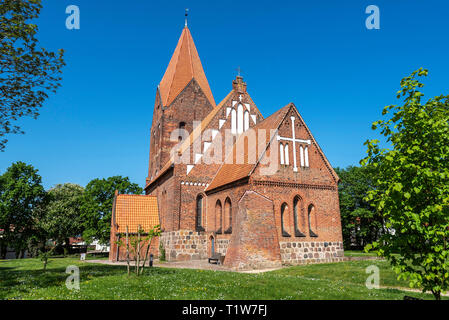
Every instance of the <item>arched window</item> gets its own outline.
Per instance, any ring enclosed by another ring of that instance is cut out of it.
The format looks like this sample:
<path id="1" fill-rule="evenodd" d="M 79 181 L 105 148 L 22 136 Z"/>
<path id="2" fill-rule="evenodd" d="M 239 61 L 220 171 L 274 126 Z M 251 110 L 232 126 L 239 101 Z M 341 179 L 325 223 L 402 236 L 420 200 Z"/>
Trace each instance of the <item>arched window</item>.
<path id="1" fill-rule="evenodd" d="M 282 143 L 278 144 L 280 145 L 280 152 L 279 150 L 280 158 L 280 163 L 282 166 L 285 162 L 284 161 L 284 147 Z"/>
<path id="2" fill-rule="evenodd" d="M 232 233 L 232 206 L 231 201 L 228 196 L 225 201 L 224 212 L 224 225 L 225 231 L 223 232 L 227 234 Z"/>
<path id="3" fill-rule="evenodd" d="M 289 165 L 289 151 L 288 144 L 286 144 L 284 148 L 285 155 L 284 160 L 285 158 L 285 165 Z"/>
<path id="4" fill-rule="evenodd" d="M 231 114 L 231 132 L 232 134 L 236 134 L 237 132 L 237 117 L 236 110 L 234 109 L 232 109 Z"/>
<path id="5" fill-rule="evenodd" d="M 295 236 L 298 237 L 305 237 L 305 235 L 304 233 L 300 231 L 302 227 L 302 224 L 300 223 L 301 215 L 301 198 L 298 196 L 297 195 L 294 199 L 293 203 L 294 225 Z"/>
<path id="6" fill-rule="evenodd" d="M 247 131 L 249 128 L 249 119 L 250 115 L 248 111 L 245 111 L 244 116 L 244 131 Z"/>
<path id="7" fill-rule="evenodd" d="M 301 167 L 304 167 L 304 150 L 303 146 L 300 146 L 300 161 Z"/>
<path id="8" fill-rule="evenodd" d="M 309 161 L 308 150 L 308 146 L 306 146 L 304 151 L 305 155 L 305 167 L 309 167 Z"/>
<path id="9" fill-rule="evenodd" d="M 308 217 L 309 233 L 311 237 L 318 237 L 317 233 L 316 232 L 317 223 L 316 220 L 316 212 L 315 208 L 313 204 L 310 204 L 308 208 Z"/>
<path id="10" fill-rule="evenodd" d="M 286 231 L 286 226 L 287 222 L 286 220 L 288 216 L 288 207 L 286 203 L 283 203 L 281 206 L 281 226 L 282 236 L 284 237 L 288 237 L 292 236 Z"/>
<path id="11" fill-rule="evenodd" d="M 243 111 L 243 105 L 239 104 L 237 110 L 237 130 L 238 134 L 244 133 L 243 132 L 243 125 L 244 121 L 243 116 L 244 118 Z"/>
<path id="12" fill-rule="evenodd" d="M 196 202 L 196 227 L 197 231 L 204 231 L 203 222 L 203 197 L 202 195 L 198 195 Z"/>
<path id="13" fill-rule="evenodd" d="M 216 229 L 216 233 L 221 234 L 222 232 L 222 205 L 220 200 L 217 200 L 215 208 Z"/>

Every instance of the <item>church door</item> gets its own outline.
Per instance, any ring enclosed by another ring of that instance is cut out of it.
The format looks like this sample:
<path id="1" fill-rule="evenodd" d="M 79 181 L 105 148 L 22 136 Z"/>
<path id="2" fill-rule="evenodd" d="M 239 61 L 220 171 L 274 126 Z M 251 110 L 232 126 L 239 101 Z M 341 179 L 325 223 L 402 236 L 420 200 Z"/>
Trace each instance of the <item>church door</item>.
<path id="1" fill-rule="evenodd" d="M 215 241 L 214 237 L 211 236 L 210 239 L 210 248 L 211 256 L 214 255 L 215 251 L 215 243 L 214 239 Z"/>

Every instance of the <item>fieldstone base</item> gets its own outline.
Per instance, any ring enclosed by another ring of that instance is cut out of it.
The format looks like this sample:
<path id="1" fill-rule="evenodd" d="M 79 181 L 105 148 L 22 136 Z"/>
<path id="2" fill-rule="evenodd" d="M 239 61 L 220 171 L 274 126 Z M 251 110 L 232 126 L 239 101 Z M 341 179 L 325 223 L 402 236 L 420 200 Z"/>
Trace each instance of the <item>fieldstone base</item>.
<path id="1" fill-rule="evenodd" d="M 164 232 L 161 234 L 160 241 L 165 249 L 166 253 L 166 259 L 169 261 L 179 261 L 192 260 L 207 259 L 207 235 L 197 232 L 186 230 L 180 230 L 178 231 L 174 231 Z"/>
<path id="2" fill-rule="evenodd" d="M 228 239 L 217 239 L 215 240 L 216 244 L 215 250 L 218 254 L 219 253 L 224 256 L 226 255 L 227 250 L 230 240 Z"/>
<path id="3" fill-rule="evenodd" d="M 342 242 L 280 242 L 280 250 L 282 262 L 283 264 L 292 265 L 314 263 L 334 262 L 343 261 L 344 257 L 343 244 Z"/>

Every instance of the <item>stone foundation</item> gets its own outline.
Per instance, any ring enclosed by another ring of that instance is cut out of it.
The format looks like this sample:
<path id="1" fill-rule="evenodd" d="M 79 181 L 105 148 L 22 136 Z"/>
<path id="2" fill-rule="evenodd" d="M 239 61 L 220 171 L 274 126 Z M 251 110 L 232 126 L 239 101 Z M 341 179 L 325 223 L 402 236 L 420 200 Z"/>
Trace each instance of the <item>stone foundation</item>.
<path id="1" fill-rule="evenodd" d="M 178 231 L 163 232 L 160 238 L 160 241 L 165 249 L 167 261 L 172 261 L 179 260 L 177 261 L 207 259 L 207 235 L 197 232 L 186 230 L 180 230 Z"/>
<path id="2" fill-rule="evenodd" d="M 216 239 L 215 242 L 216 242 L 215 246 L 215 250 L 218 254 L 219 253 L 224 256 L 226 255 L 227 250 L 230 240 L 228 239 Z"/>
<path id="3" fill-rule="evenodd" d="M 343 242 L 280 242 L 280 249 L 282 262 L 283 264 L 292 265 L 312 263 L 319 263 L 343 261 L 344 255 L 343 246 Z"/>

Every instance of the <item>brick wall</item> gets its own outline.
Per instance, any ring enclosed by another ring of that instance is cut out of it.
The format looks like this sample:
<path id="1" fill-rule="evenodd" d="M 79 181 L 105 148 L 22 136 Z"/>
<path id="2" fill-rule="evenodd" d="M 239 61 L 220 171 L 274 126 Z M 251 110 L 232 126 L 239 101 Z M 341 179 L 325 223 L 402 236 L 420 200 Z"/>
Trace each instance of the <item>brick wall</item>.
<path id="1" fill-rule="evenodd" d="M 254 269 L 276 267 L 281 266 L 281 260 L 279 244 L 275 225 L 272 201 L 252 191 L 247 191 L 238 204 L 238 210 L 235 219 L 233 231 L 224 261 L 224 265 L 232 268 L 241 270 L 246 269 Z"/>
<path id="2" fill-rule="evenodd" d="M 120 236 L 114 233 L 111 236 L 110 248 L 109 257 L 109 261 L 126 261 L 127 257 L 126 248 L 126 239 L 124 235 Z M 153 254 L 155 260 L 159 258 L 159 237 L 157 237 L 152 240 L 150 249 L 149 254 Z M 141 246 L 141 259 L 144 259 L 145 254 L 148 243 L 147 241 L 142 241 Z M 135 256 L 134 251 L 131 247 L 131 243 L 129 246 L 130 260 L 134 260 Z M 118 246 L 116 241 L 120 239 L 123 245 Z"/>

